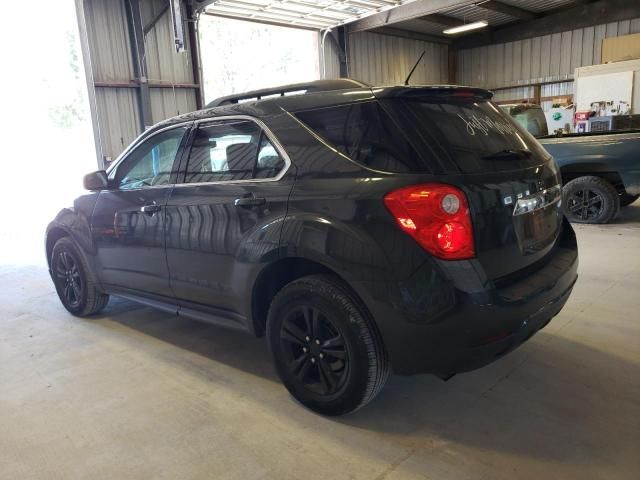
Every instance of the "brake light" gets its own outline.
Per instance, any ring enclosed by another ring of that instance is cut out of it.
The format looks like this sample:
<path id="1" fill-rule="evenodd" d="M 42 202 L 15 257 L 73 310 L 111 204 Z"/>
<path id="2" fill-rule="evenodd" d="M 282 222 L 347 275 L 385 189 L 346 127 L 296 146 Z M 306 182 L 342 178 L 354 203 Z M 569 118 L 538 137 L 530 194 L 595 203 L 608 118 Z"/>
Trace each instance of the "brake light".
<path id="1" fill-rule="evenodd" d="M 462 191 L 455 187 L 444 184 L 433 183 L 409 186 L 388 193 L 384 198 L 385 205 L 394 217 L 402 229 L 410 235 L 427 251 L 438 258 L 449 260 L 469 259 L 475 256 L 474 237 L 469 209 L 466 197 Z"/>

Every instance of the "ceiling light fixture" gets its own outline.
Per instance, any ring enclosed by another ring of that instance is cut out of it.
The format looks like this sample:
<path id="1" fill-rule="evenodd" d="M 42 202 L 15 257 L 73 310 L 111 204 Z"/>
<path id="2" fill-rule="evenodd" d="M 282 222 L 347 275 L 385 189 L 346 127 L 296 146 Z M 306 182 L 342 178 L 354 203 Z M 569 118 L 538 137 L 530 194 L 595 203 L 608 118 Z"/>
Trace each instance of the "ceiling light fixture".
<path id="1" fill-rule="evenodd" d="M 483 28 L 488 26 L 488 21 L 483 20 L 478 21 L 450 28 L 443 30 L 443 34 L 448 34 L 450 35 L 469 31 L 478 29 Z"/>

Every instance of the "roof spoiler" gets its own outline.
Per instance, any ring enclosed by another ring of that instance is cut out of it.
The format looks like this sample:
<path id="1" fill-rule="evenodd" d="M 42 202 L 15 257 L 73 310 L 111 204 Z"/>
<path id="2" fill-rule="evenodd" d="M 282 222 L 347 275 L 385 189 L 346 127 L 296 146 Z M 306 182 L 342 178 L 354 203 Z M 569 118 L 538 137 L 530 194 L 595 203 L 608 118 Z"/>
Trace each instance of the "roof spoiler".
<path id="1" fill-rule="evenodd" d="M 493 96 L 493 92 L 488 90 L 474 87 L 451 85 L 444 85 L 418 86 L 400 86 L 382 90 L 382 95 L 387 98 L 402 97 L 402 98 L 444 96 L 458 97 L 463 98 L 467 97 L 470 98 L 491 99 Z M 378 95 L 377 89 L 373 88 L 374 94 Z"/>
<path id="2" fill-rule="evenodd" d="M 210 108 L 241 103 L 249 101 L 255 101 L 271 97 L 283 96 L 327 91 L 342 90 L 369 87 L 369 85 L 353 79 L 342 78 L 331 80 L 320 80 L 311 82 L 299 83 L 282 86 L 251 91 L 217 98 L 206 105 L 206 108 Z"/>

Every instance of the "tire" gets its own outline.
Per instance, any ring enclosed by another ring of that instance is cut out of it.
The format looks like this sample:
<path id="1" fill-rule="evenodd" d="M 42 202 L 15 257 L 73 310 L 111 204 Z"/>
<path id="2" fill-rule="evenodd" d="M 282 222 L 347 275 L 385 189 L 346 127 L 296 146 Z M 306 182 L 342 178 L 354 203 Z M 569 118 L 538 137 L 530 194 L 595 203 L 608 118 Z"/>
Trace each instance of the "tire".
<path id="1" fill-rule="evenodd" d="M 310 409 L 323 415 L 336 416 L 355 411 L 368 403 L 380 392 L 389 374 L 389 362 L 380 336 L 366 308 L 344 283 L 331 275 L 313 275 L 296 280 L 288 284 L 274 297 L 269 310 L 267 322 L 267 338 L 277 373 L 293 397 Z"/>
<path id="2" fill-rule="evenodd" d="M 109 296 L 99 291 L 93 274 L 72 240 L 66 236 L 57 241 L 53 248 L 50 263 L 51 274 L 59 299 L 63 305 L 71 314 L 82 317 L 96 314 L 105 308 L 109 300 Z"/>
<path id="3" fill-rule="evenodd" d="M 621 207 L 624 207 L 630 205 L 635 202 L 639 197 L 640 199 L 640 195 L 632 195 L 625 193 L 621 193 L 620 195 L 619 193 Z"/>
<path id="4" fill-rule="evenodd" d="M 569 221 L 576 223 L 582 223 L 603 224 L 608 223 L 614 219 L 619 212 L 620 206 L 620 198 L 614 187 L 608 182 L 600 177 L 590 176 L 584 176 L 575 179 L 567 183 L 563 188 L 563 199 L 564 211 Z"/>

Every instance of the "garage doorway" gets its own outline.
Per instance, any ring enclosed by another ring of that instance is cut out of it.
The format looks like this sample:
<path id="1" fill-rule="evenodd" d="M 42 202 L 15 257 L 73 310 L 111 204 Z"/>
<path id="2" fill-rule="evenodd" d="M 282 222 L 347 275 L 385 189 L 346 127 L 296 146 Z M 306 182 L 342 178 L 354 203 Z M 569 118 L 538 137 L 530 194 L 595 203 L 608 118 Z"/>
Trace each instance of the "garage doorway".
<path id="1" fill-rule="evenodd" d="M 3 156 L 3 185 L 0 191 L 0 202 L 3 214 L 0 224 L 0 271 L 11 265 L 44 264 L 44 234 L 46 226 L 61 208 L 72 206 L 73 198 L 82 193 L 82 175 L 97 168 L 96 156 L 87 97 L 87 89 L 78 35 L 78 26 L 73 2 L 55 2 L 36 0 L 29 6 L 39 14 L 30 16 L 28 33 L 21 21 L 3 22 L 6 38 L 20 39 L 19 48 L 7 48 L 4 53 L 5 65 L 12 65 L 16 73 L 7 72 L 0 81 L 0 88 L 4 93 L 2 102 L 4 111 L 9 113 L 0 122 L 3 132 L 11 132 L 5 136 Z M 22 5 L 10 4 L 7 18 L 21 19 L 25 13 Z"/>
<path id="2" fill-rule="evenodd" d="M 207 15 L 202 15 L 199 22 L 201 55 L 204 84 L 205 103 L 225 95 L 281 85 L 316 80 L 320 78 L 317 31 L 271 25 Z"/>

